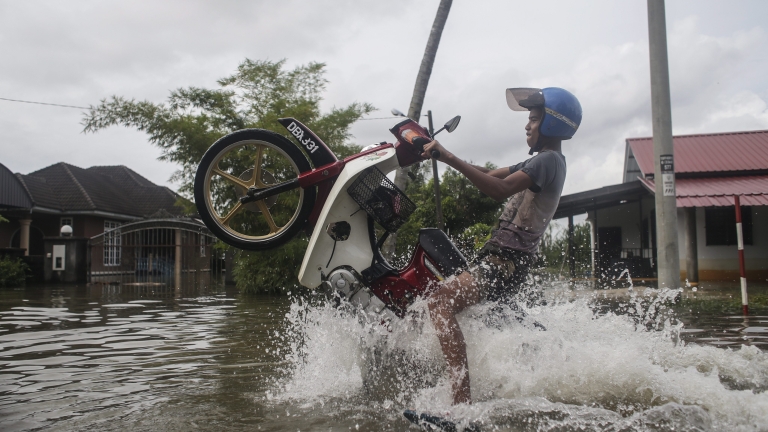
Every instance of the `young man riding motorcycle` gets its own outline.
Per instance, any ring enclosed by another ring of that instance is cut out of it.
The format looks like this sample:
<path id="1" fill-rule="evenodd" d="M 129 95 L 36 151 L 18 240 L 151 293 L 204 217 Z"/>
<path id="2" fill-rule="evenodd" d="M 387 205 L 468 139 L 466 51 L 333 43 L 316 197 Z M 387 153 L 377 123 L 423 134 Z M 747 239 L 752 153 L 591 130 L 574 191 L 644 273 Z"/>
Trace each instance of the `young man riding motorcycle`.
<path id="1" fill-rule="evenodd" d="M 529 111 L 529 120 L 525 128 L 527 144 L 530 148 L 529 154 L 538 153 L 532 158 L 512 166 L 491 170 L 464 162 L 445 149 L 437 140 L 425 145 L 423 156 L 428 157 L 434 149 L 440 151 L 438 159 L 465 175 L 481 192 L 499 201 L 510 198 L 489 241 L 484 245 L 471 269 L 445 281 L 429 299 L 429 309 L 448 368 L 452 384 L 453 403 L 471 403 L 470 383 L 465 340 L 455 316 L 466 308 L 485 300 L 512 304 L 526 278 L 541 237 L 555 212 L 558 205 L 566 174 L 566 163 L 561 151 L 561 141 L 569 139 L 574 135 L 581 121 L 582 111 L 578 98 L 562 88 L 551 87 L 542 89 L 522 88 L 507 89 L 506 96 L 509 107 L 516 111 Z"/>

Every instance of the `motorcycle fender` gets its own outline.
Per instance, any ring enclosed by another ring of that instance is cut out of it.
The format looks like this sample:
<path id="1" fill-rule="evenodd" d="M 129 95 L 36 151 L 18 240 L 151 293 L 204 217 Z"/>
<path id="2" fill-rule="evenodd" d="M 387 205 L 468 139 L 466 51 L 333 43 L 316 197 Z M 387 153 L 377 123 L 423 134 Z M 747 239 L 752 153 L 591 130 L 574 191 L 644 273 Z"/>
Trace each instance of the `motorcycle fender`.
<path id="1" fill-rule="evenodd" d="M 328 147 L 314 132 L 297 120 L 293 118 L 281 118 L 276 120 L 287 129 L 291 136 L 299 142 L 299 147 L 303 149 L 306 154 L 311 160 L 313 167 L 317 168 L 325 165 L 334 163 L 338 160 L 334 153 Z"/>
<path id="2" fill-rule="evenodd" d="M 367 215 L 349 195 L 347 189 L 365 169 L 375 166 L 383 172 L 388 173 L 398 167 L 395 149 L 391 147 L 348 161 L 334 183 L 312 233 L 302 264 L 299 275 L 300 284 L 313 289 L 321 284 L 328 273 L 338 266 L 348 266 L 360 273 L 371 265 L 373 257 L 368 231 Z M 349 237 L 343 241 L 335 241 L 326 231 L 329 223 L 345 221 L 351 225 Z"/>

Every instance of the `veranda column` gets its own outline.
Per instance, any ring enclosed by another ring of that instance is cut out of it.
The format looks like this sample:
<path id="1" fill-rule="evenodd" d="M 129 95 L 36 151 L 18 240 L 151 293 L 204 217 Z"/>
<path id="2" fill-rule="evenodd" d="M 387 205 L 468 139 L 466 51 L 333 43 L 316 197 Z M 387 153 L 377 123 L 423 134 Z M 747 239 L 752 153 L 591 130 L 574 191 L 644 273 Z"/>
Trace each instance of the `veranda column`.
<path id="1" fill-rule="evenodd" d="M 698 282 L 698 267 L 697 244 L 696 217 L 696 207 L 688 207 L 684 209 L 685 213 L 686 235 L 686 275 L 688 282 Z"/>
<path id="2" fill-rule="evenodd" d="M 30 229 L 30 225 L 32 221 L 31 219 L 23 219 L 19 220 L 20 226 L 20 239 L 19 248 L 25 249 L 24 253 L 25 257 L 29 255 L 29 249 Z"/>
<path id="3" fill-rule="evenodd" d="M 737 194 L 734 198 L 736 226 L 738 252 L 742 303 L 743 314 L 748 316 L 748 302 L 747 283 L 745 267 L 744 248 L 741 207 L 740 204 L 740 198 Z"/>

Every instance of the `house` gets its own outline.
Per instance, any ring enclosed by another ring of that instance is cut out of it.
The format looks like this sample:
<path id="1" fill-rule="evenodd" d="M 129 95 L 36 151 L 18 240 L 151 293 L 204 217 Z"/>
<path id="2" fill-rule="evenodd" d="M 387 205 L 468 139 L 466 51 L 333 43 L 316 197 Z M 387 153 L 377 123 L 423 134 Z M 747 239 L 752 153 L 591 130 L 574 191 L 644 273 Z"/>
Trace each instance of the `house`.
<path id="1" fill-rule="evenodd" d="M 61 162 L 28 174 L 14 174 L 0 163 L 0 214 L 10 222 L 0 223 L 0 249 L 22 251 L 32 265 L 39 261 L 41 267 L 51 260 L 51 242 L 61 237 L 62 227 L 70 226 L 72 238 L 81 238 L 87 245 L 87 257 L 79 257 L 81 263 L 87 262 L 88 274 L 171 273 L 191 269 L 209 269 L 213 237 L 199 220 L 183 217 L 184 209 L 177 204 L 181 197 L 166 187 L 157 185 L 125 166 L 96 166 L 85 169 Z M 48 264 L 45 277 L 51 270 Z"/>
<path id="2" fill-rule="evenodd" d="M 741 132 L 673 136 L 681 281 L 739 280 L 739 269 L 736 240 L 734 196 L 740 196 L 742 213 L 747 279 L 768 280 L 768 130 Z M 656 276 L 656 240 L 654 159 L 652 138 L 631 138 L 626 140 L 623 183 L 561 197 L 555 218 L 569 217 L 571 222 L 573 215 L 587 213 L 593 236 L 593 268 L 597 276 L 628 267 L 632 275 L 651 278 Z"/>
<path id="3" fill-rule="evenodd" d="M 61 162 L 28 174 L 14 174 L 0 163 L 0 214 L 11 222 L 0 225 L 0 247 L 20 247 L 26 249 L 26 255 L 43 255 L 43 237 L 59 236 L 61 227 L 68 224 L 72 229 L 75 237 L 91 237 L 117 227 L 127 222 L 146 218 L 161 209 L 173 216 L 180 216 L 183 210 L 174 204 L 180 197 L 168 188 L 156 185 L 125 166 L 97 166 L 85 169 Z"/>

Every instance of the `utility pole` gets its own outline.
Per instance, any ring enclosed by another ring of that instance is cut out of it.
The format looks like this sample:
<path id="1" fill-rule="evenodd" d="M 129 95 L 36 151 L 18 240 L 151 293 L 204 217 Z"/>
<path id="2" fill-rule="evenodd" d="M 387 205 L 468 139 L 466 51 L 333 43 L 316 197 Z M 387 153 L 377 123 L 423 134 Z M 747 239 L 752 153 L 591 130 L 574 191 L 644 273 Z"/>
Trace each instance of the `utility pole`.
<path id="1" fill-rule="evenodd" d="M 436 207 L 436 217 L 438 228 L 442 231 L 444 231 L 444 226 L 441 201 L 441 194 L 440 190 L 438 169 L 437 160 L 433 158 L 431 159 L 434 183 L 434 191 Z M 429 131 L 430 136 L 434 135 L 433 121 L 431 109 L 427 111 Z"/>
<path id="2" fill-rule="evenodd" d="M 408 117 L 418 122 L 421 116 L 422 106 L 442 33 L 452 4 L 452 0 L 440 0 L 440 3 L 430 33 L 417 77 L 408 113 Z M 385 242 L 382 249 L 386 257 L 390 258 L 394 255 L 397 237 L 397 233 L 392 233 Z M 397 168 L 394 181 L 396 186 L 402 190 L 405 190 L 407 179 L 407 173 L 410 168 Z"/>
<path id="3" fill-rule="evenodd" d="M 650 66 L 654 160 L 655 206 L 657 230 L 658 288 L 678 288 L 680 280 L 680 271 L 677 214 L 675 190 L 674 160 L 667 46 L 664 0 L 647 0 L 648 13 Z"/>

